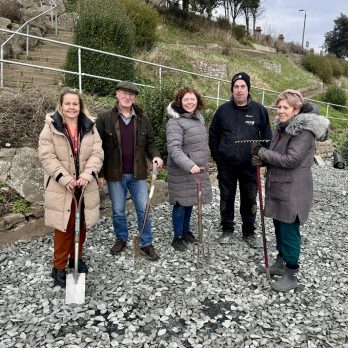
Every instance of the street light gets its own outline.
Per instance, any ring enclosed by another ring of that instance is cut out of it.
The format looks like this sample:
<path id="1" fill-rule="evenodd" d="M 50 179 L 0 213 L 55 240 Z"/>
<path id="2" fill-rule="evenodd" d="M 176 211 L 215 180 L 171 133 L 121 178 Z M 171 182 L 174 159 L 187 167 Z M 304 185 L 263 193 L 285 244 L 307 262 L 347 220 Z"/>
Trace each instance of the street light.
<path id="1" fill-rule="evenodd" d="M 305 13 L 304 18 L 303 30 L 302 37 L 302 50 L 304 50 L 304 37 L 305 33 L 306 17 L 306 10 L 304 9 L 299 9 L 299 12 L 303 12 Z"/>

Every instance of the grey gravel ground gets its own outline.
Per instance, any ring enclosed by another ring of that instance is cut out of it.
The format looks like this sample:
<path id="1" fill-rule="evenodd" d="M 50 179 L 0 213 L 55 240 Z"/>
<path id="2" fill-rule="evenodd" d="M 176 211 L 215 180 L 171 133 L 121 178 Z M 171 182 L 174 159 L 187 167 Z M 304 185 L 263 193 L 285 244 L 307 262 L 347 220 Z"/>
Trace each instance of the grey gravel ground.
<path id="1" fill-rule="evenodd" d="M 215 238 L 220 234 L 219 219 L 218 190 L 214 188 L 214 201 L 212 205 L 204 207 L 204 225 L 211 247 L 211 262 L 202 268 L 196 267 L 192 257 L 192 248 L 183 253 L 175 252 L 170 246 L 171 238 L 170 207 L 167 203 L 156 206 L 153 213 L 155 244 L 161 255 L 161 260 L 155 264 L 142 259 L 139 270 L 134 269 L 131 242 L 122 256 L 114 257 L 108 252 L 113 243 L 112 226 L 109 218 L 102 219 L 89 233 L 85 258 L 90 267 L 86 287 L 86 304 L 79 306 L 68 306 L 64 304 L 65 291 L 59 287 L 53 287 L 50 275 L 53 248 L 51 236 L 28 242 L 21 241 L 0 250 L 0 348 L 9 347 L 212 347 L 348 347 L 348 273 L 346 256 L 348 249 L 348 172 L 327 167 L 313 167 L 315 183 L 314 205 L 308 223 L 302 228 L 303 248 L 298 290 L 283 294 L 272 291 L 263 274 L 258 274 L 256 266 L 263 257 L 262 248 L 250 249 L 241 238 L 239 219 L 234 238 L 229 245 L 219 245 Z M 273 231 L 270 219 L 266 219 L 270 253 L 275 256 Z M 135 232 L 134 216 L 131 212 L 131 230 Z"/>

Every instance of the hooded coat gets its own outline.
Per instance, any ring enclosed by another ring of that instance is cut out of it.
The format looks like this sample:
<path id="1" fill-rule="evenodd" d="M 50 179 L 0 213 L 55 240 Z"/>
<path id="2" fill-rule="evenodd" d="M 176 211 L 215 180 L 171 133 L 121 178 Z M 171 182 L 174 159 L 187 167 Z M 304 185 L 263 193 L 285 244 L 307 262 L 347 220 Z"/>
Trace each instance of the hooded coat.
<path id="1" fill-rule="evenodd" d="M 88 181 L 84 195 L 84 215 L 87 228 L 93 225 L 99 220 L 99 208 L 100 198 L 97 177 L 100 169 L 102 165 L 104 156 L 101 139 L 92 121 L 80 112 L 78 121 L 80 134 L 80 145 L 78 153 L 78 161 L 75 162 L 69 136 L 63 123 L 62 116 L 57 112 L 54 113 L 46 115 L 45 125 L 39 137 L 39 158 L 44 169 L 45 206 L 45 224 L 61 231 L 65 232 L 69 220 L 73 194 L 66 189 L 66 185 L 72 180 L 76 180 L 80 177 Z"/>
<path id="2" fill-rule="evenodd" d="M 166 130 L 168 157 L 167 161 L 168 179 L 169 203 L 173 205 L 177 203 L 183 206 L 188 206 L 197 205 L 197 190 L 194 175 L 190 174 L 190 169 L 195 165 L 205 168 L 204 173 L 196 175 L 199 176 L 202 182 L 202 200 L 203 204 L 210 203 L 212 199 L 212 194 L 209 176 L 208 138 L 203 116 L 196 110 L 193 114 L 183 113 L 181 114 L 175 110 L 170 103 L 167 108 L 168 119 Z"/>
<path id="3" fill-rule="evenodd" d="M 322 139 L 328 131 L 329 122 L 326 118 L 310 113 L 300 113 L 289 121 L 287 125 L 281 125 L 277 117 L 275 121 L 276 131 L 269 149 L 261 147 L 257 154 L 267 165 L 266 185 L 265 216 L 287 223 L 293 223 L 298 215 L 300 223 L 303 224 L 307 221 L 312 202 L 313 194 L 313 184 L 311 168 L 314 160 L 315 146 L 315 139 Z"/>

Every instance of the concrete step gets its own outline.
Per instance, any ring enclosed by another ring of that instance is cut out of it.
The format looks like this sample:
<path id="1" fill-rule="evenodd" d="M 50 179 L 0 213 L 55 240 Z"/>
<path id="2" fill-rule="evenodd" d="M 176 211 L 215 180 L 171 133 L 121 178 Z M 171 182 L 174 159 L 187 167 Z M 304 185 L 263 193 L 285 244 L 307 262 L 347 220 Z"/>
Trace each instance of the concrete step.
<path id="1" fill-rule="evenodd" d="M 61 74 L 56 74 L 58 75 L 54 77 L 48 76 L 43 73 L 39 74 L 34 74 L 36 75 L 29 74 L 25 76 L 6 76 L 4 73 L 4 81 L 17 82 L 40 83 L 39 82 L 46 85 L 47 84 L 54 84 L 58 83 L 61 79 L 62 78 Z"/>
<path id="2" fill-rule="evenodd" d="M 58 31 L 57 35 L 53 34 L 46 35 L 45 38 L 46 38 L 59 41 L 70 42 L 70 44 L 73 40 L 73 32 L 69 33 L 63 33 L 59 31 Z"/>
<path id="3" fill-rule="evenodd" d="M 41 55 L 31 55 L 27 57 L 26 55 L 19 55 L 18 58 L 24 62 L 28 62 L 30 65 L 30 62 L 34 62 L 32 63 L 36 65 L 41 65 L 41 63 L 51 63 L 57 65 L 62 65 L 65 63 L 65 59 L 53 57 L 52 58 L 48 57 L 44 57 Z M 45 66 L 50 66 L 50 64 L 45 64 Z"/>
<path id="4" fill-rule="evenodd" d="M 29 57 L 33 60 L 37 58 L 52 59 L 50 58 L 65 60 L 66 56 L 66 52 L 62 52 L 53 50 L 54 51 L 44 50 L 40 50 L 37 50 L 29 52 Z"/>
<path id="5" fill-rule="evenodd" d="M 4 85 L 5 87 L 18 88 L 23 88 L 23 87 L 27 88 L 31 88 L 35 87 L 35 89 L 41 89 L 47 91 L 47 90 L 54 91 L 60 91 L 61 89 L 61 85 L 60 83 L 50 84 L 43 85 L 42 83 L 38 82 L 32 82 L 8 81 L 4 81 Z"/>
<path id="6" fill-rule="evenodd" d="M 57 62 L 48 61 L 40 60 L 20 59 L 14 59 L 11 61 L 18 62 L 29 64 L 33 64 L 33 65 L 46 67 L 59 68 L 63 66 L 64 65 L 64 61 L 63 64 L 61 61 Z M 25 66 L 13 64 L 6 64 L 5 62 L 5 65 L 7 65 L 13 69 L 15 68 L 13 67 L 21 67 L 30 68 Z M 37 68 L 32 68 L 35 69 L 39 69 Z"/>
<path id="7" fill-rule="evenodd" d="M 34 51 L 38 51 L 40 50 L 52 52 L 59 51 L 57 52 L 62 52 L 66 53 L 68 51 L 69 47 L 65 45 L 52 43 L 47 42 L 37 46 L 32 50 Z"/>
<path id="8" fill-rule="evenodd" d="M 48 73 L 52 72 L 54 73 L 58 73 L 60 72 L 56 72 L 42 68 L 37 68 L 24 66 L 20 65 L 12 64 L 6 64 L 4 67 L 4 73 L 6 70 L 10 74 L 18 73 L 19 75 L 22 71 L 25 72 L 29 72 L 33 74 L 35 74 L 39 72 L 44 72 Z"/>
<path id="9" fill-rule="evenodd" d="M 61 73 L 42 69 L 37 69 L 24 67 L 21 69 L 15 70 L 11 69 L 13 70 L 4 69 L 4 77 L 8 79 L 14 79 L 18 77 L 22 77 L 29 78 L 35 76 L 40 76 L 48 79 L 52 78 L 54 79 L 58 77 L 60 77 Z"/>

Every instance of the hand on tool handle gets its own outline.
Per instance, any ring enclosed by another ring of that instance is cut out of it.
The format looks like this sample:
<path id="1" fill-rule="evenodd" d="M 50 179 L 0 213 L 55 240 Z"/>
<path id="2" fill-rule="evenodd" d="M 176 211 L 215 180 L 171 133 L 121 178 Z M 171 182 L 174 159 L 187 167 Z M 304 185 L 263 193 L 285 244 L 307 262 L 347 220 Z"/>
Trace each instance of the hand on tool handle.
<path id="1" fill-rule="evenodd" d="M 252 155 L 252 159 L 251 162 L 253 166 L 262 166 L 263 164 L 262 160 L 261 159 L 258 155 Z"/>
<path id="2" fill-rule="evenodd" d="M 263 147 L 261 143 L 257 141 L 255 142 L 251 142 L 251 154 L 253 155 L 257 155 L 261 147 Z"/>
<path id="3" fill-rule="evenodd" d="M 105 187 L 106 183 L 106 181 L 104 177 L 100 177 L 98 180 L 98 185 L 100 190 L 101 190 Z"/>
<path id="4" fill-rule="evenodd" d="M 162 168 L 163 166 L 163 160 L 159 157 L 154 157 L 152 161 L 153 165 L 156 165 L 158 169 Z"/>
<path id="5" fill-rule="evenodd" d="M 72 179 L 67 185 L 66 183 L 66 187 L 69 192 L 74 192 L 76 185 L 76 181 Z"/>
<path id="6" fill-rule="evenodd" d="M 195 174 L 204 172 L 205 168 L 204 170 L 204 167 L 200 167 L 196 165 L 195 165 L 190 169 L 190 173 L 193 174 Z"/>

